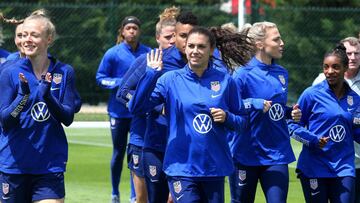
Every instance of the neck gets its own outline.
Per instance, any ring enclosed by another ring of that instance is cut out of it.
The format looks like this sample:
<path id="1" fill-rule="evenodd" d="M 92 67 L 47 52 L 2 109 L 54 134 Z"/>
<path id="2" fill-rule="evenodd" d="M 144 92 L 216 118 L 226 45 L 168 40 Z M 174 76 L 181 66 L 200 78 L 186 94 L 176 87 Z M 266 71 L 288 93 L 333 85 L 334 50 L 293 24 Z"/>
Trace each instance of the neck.
<path id="1" fill-rule="evenodd" d="M 193 67 L 189 64 L 190 69 L 199 77 L 202 77 L 203 74 L 207 68 L 207 66 L 203 67 Z"/>
<path id="2" fill-rule="evenodd" d="M 129 46 L 130 44 L 130 46 L 133 52 L 134 51 L 135 51 L 138 45 L 138 42 L 126 42 Z"/>
<path id="3" fill-rule="evenodd" d="M 272 61 L 272 58 L 270 57 L 266 54 L 261 51 L 258 51 L 255 55 L 256 58 L 263 63 L 268 64 L 266 65 L 270 65 Z"/>
<path id="4" fill-rule="evenodd" d="M 48 70 L 49 64 L 50 66 L 50 61 L 47 56 L 48 55 L 40 55 L 33 57 L 29 57 L 30 60 L 33 68 L 33 70 L 35 74 L 38 79 L 41 79 L 41 76 L 46 74 Z"/>
<path id="5" fill-rule="evenodd" d="M 359 70 L 360 69 L 349 69 L 345 72 L 344 77 L 347 79 L 352 79 L 353 78 L 358 74 Z"/>
<path id="6" fill-rule="evenodd" d="M 330 86 L 330 87 L 338 99 L 340 99 L 345 93 L 345 87 L 344 82 L 340 82 L 342 83 L 336 85 Z"/>

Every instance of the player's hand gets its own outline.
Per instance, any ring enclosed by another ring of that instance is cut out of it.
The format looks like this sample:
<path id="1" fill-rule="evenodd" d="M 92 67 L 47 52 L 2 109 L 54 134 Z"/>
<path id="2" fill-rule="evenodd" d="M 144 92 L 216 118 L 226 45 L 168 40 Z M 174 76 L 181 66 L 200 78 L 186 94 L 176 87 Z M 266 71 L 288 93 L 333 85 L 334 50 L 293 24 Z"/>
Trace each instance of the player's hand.
<path id="1" fill-rule="evenodd" d="M 328 143 L 330 137 L 321 137 L 319 140 L 319 147 L 322 148 Z"/>
<path id="2" fill-rule="evenodd" d="M 293 107 L 293 111 L 292 109 L 291 114 L 292 119 L 296 122 L 299 122 L 301 118 L 302 114 L 300 107 L 299 109 L 299 104 L 295 104 Z"/>
<path id="3" fill-rule="evenodd" d="M 263 105 L 264 103 L 263 108 L 263 113 L 266 113 L 270 108 L 272 104 L 272 101 L 270 101 L 264 100 L 264 101 Z"/>
<path id="4" fill-rule="evenodd" d="M 225 122 L 226 116 L 226 112 L 219 108 L 210 108 L 210 112 L 212 117 L 215 123 L 216 122 L 222 123 Z"/>
<path id="5" fill-rule="evenodd" d="M 19 78 L 20 82 L 19 89 L 19 93 L 23 95 L 30 94 L 30 90 L 29 86 L 28 81 L 23 73 L 19 73 Z"/>
<path id="6" fill-rule="evenodd" d="M 44 79 L 46 82 L 51 83 L 52 79 L 51 73 L 47 72 Z"/>
<path id="7" fill-rule="evenodd" d="M 155 49 L 155 51 L 153 50 L 150 51 L 150 53 L 147 53 L 147 66 L 153 68 L 154 70 L 161 71 L 163 66 L 162 59 L 162 50 L 160 49 Z"/>

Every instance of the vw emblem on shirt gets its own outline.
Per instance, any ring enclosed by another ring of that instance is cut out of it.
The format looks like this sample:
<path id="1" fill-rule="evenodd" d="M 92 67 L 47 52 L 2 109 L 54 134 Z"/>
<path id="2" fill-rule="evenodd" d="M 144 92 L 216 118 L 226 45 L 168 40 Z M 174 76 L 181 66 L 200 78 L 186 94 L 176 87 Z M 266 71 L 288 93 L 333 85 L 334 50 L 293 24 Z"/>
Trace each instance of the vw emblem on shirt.
<path id="1" fill-rule="evenodd" d="M 345 128 L 341 125 L 337 125 L 335 126 L 330 129 L 329 135 L 332 141 L 337 142 L 341 142 L 345 137 L 346 133 Z"/>
<path id="2" fill-rule="evenodd" d="M 209 115 L 205 114 L 198 114 L 193 120 L 193 126 L 195 130 L 199 133 L 204 134 L 209 132 L 212 128 L 212 121 Z"/>
<path id="3" fill-rule="evenodd" d="M 46 121 L 50 116 L 50 113 L 48 109 L 46 104 L 43 102 L 36 102 L 38 103 L 34 104 L 31 110 L 31 115 L 34 120 L 40 122 Z"/>
<path id="4" fill-rule="evenodd" d="M 277 103 L 273 104 L 269 110 L 269 114 L 270 118 L 274 121 L 278 121 L 284 117 L 284 111 L 281 105 Z"/>

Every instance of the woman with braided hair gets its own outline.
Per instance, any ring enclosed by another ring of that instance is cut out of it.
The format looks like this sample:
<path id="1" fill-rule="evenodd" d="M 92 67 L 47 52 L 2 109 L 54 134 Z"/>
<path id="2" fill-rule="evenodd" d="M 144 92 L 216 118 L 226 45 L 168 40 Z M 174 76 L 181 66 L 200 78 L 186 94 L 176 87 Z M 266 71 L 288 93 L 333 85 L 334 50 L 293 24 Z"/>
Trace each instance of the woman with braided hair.
<path id="1" fill-rule="evenodd" d="M 160 77 L 162 66 L 162 53 L 158 50 L 149 53 L 147 62 L 149 69 L 140 82 L 129 104 L 130 111 L 134 113 L 145 112 L 159 104 L 165 103 L 165 115 L 168 121 L 168 137 L 163 166 L 165 172 L 168 178 L 168 184 L 174 202 L 208 202 L 213 203 L 224 202 L 224 177 L 230 175 L 234 170 L 227 138 L 234 130 L 241 132 L 247 125 L 247 116 L 241 113 L 241 101 L 236 90 L 236 85 L 231 77 L 224 69 L 231 68 L 229 61 L 238 65 L 243 65 L 250 59 L 252 44 L 247 40 L 247 36 L 243 34 L 224 31 L 220 28 L 214 28 L 210 30 L 200 27 L 195 27 L 189 32 L 185 46 L 185 53 L 188 61 L 184 68 L 167 72 Z M 212 57 L 215 47 L 218 47 L 228 66 L 220 66 L 214 63 Z M 223 44 L 231 44 L 233 49 L 229 49 Z M 227 40 L 218 40 L 222 38 Z"/>
<path id="2" fill-rule="evenodd" d="M 2 48 L 0 48 L 0 64 L 1 64 L 5 62 L 7 57 L 7 56 L 11 53 L 6 50 Z M 0 47 L 3 42 L 4 42 L 3 39 L 2 27 L 0 25 Z M 0 14 L 0 22 L 2 21 L 6 22 L 9 20 L 5 18 L 1 12 Z"/>

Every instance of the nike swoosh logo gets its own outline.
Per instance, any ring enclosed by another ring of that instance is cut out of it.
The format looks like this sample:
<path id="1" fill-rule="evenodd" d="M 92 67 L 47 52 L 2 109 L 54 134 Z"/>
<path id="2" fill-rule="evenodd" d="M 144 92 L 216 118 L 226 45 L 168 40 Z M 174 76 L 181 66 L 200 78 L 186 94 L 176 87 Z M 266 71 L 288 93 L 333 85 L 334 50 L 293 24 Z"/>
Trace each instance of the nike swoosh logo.
<path id="1" fill-rule="evenodd" d="M 217 94 L 219 95 L 211 95 L 211 98 L 215 98 L 221 96 L 221 94 Z"/>
<path id="2" fill-rule="evenodd" d="M 8 197 L 2 196 L 2 199 L 5 200 L 10 199 L 10 197 Z"/>
<path id="3" fill-rule="evenodd" d="M 176 197 L 177 202 L 178 201 L 180 201 L 178 200 L 182 198 L 184 194 L 183 194 L 178 197 Z"/>
<path id="4" fill-rule="evenodd" d="M 353 108 L 347 108 L 347 111 L 353 111 L 355 109 Z"/>
<path id="5" fill-rule="evenodd" d="M 61 89 L 59 88 L 55 88 L 51 87 L 50 90 L 52 91 Z"/>
<path id="6" fill-rule="evenodd" d="M 138 169 L 140 167 L 138 166 L 133 166 L 133 169 Z"/>
<path id="7" fill-rule="evenodd" d="M 320 191 L 316 192 L 313 193 L 312 191 L 311 194 L 313 196 L 314 196 L 320 193 Z"/>
<path id="8" fill-rule="evenodd" d="M 238 183 L 239 186 L 245 186 L 247 184 L 245 183 Z"/>
<path id="9" fill-rule="evenodd" d="M 287 88 L 282 88 L 283 91 L 286 91 Z"/>
<path id="10" fill-rule="evenodd" d="M 156 180 L 150 179 L 151 182 L 158 182 L 160 180 Z"/>

